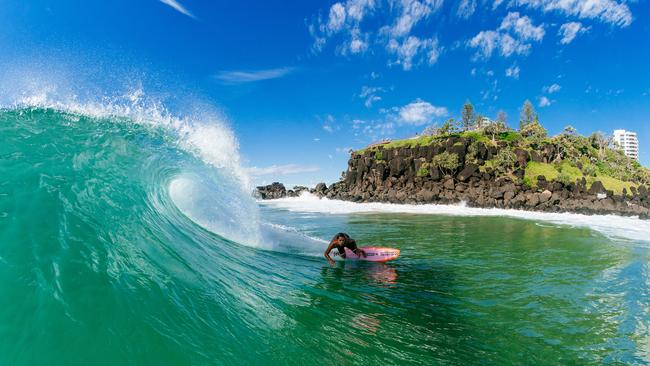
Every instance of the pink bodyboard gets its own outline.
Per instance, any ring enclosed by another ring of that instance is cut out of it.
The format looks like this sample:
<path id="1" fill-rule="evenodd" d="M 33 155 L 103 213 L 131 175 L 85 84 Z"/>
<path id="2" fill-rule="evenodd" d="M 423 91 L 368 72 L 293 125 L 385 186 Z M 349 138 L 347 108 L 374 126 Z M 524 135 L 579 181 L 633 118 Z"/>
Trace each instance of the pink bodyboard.
<path id="1" fill-rule="evenodd" d="M 347 248 L 345 248 L 346 260 L 355 260 L 377 262 L 385 262 L 393 260 L 399 257 L 401 251 L 398 249 L 383 247 L 368 246 L 366 247 L 360 247 L 360 249 L 364 250 L 366 254 L 366 257 L 360 257 Z M 330 253 L 330 256 L 335 259 L 339 258 L 342 259 L 339 254 L 338 249 L 334 248 Z"/>

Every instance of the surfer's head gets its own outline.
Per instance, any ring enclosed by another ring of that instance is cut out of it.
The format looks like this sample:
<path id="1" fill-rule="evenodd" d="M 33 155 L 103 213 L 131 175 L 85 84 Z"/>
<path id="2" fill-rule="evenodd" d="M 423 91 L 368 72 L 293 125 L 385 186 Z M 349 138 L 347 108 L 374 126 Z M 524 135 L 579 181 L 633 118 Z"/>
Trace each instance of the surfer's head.
<path id="1" fill-rule="evenodd" d="M 343 245 L 349 237 L 347 234 L 343 233 L 339 233 L 334 236 L 334 241 L 339 245 Z"/>

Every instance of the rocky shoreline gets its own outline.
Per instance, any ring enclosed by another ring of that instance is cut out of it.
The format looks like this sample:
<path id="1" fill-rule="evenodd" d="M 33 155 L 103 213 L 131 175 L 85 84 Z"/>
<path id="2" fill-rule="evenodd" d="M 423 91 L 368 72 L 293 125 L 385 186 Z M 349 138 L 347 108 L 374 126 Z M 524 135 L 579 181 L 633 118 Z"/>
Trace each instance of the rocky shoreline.
<path id="1" fill-rule="evenodd" d="M 467 154 L 471 139 L 450 137 L 440 144 L 430 146 L 406 147 L 384 149 L 380 146 L 376 149 L 352 153 L 347 170 L 340 181 L 328 186 L 322 183 L 311 189 L 300 186 L 288 191 L 280 182 L 257 188 L 257 196 L 262 199 L 271 199 L 299 196 L 304 190 L 321 197 L 357 202 L 381 202 L 401 204 L 452 204 L 464 202 L 471 207 L 512 209 L 551 212 L 568 212 L 593 215 L 613 214 L 627 216 L 638 216 L 645 219 L 650 218 L 650 189 L 642 185 L 619 193 L 605 189 L 604 184 L 596 179 L 589 187 L 585 178 L 567 184 L 554 180 L 548 182 L 544 176 L 538 176 L 536 182 L 525 184 L 523 180 L 527 163 L 532 162 L 548 163 L 558 155 L 551 144 L 538 151 L 514 149 L 517 159 L 512 174 L 504 176 L 485 164 L 506 146 L 493 146 L 478 143 L 478 150 L 470 163 Z M 446 152 L 458 155 L 460 165 L 456 172 L 451 172 L 432 167 L 428 164 L 435 155 Z"/>

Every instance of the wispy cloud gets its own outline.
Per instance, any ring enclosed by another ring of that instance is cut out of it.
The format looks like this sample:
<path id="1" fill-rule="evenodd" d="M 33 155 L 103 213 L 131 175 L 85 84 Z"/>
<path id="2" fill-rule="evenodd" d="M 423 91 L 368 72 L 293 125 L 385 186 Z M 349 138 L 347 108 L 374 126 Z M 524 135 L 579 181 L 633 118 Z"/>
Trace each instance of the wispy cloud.
<path id="1" fill-rule="evenodd" d="M 362 86 L 361 92 L 358 97 L 364 100 L 364 104 L 367 108 L 371 108 L 374 103 L 382 100 L 382 97 L 377 94 L 387 91 L 382 87 L 376 87 Z"/>
<path id="2" fill-rule="evenodd" d="M 506 69 L 505 74 L 508 77 L 515 78 L 513 79 L 518 79 L 520 74 L 520 70 L 519 66 L 515 65 L 512 65 L 512 66 Z"/>
<path id="3" fill-rule="evenodd" d="M 571 22 L 562 24 L 557 34 L 563 38 L 560 41 L 561 44 L 569 44 L 575 39 L 577 35 L 588 32 L 591 27 L 586 27 L 581 24 L 583 23 L 577 22 Z"/>
<path id="4" fill-rule="evenodd" d="M 561 90 L 561 86 L 559 84 L 555 83 L 554 84 L 547 86 L 543 87 L 543 89 L 542 89 L 545 93 L 552 94 L 557 92 Z"/>
<path id="5" fill-rule="evenodd" d="M 614 0 L 566 0 L 562 1 L 554 0 L 516 0 L 516 5 L 525 5 L 529 7 L 539 9 L 545 12 L 558 12 L 570 16 L 575 16 L 582 18 L 596 19 L 609 24 L 621 27 L 627 27 L 632 23 L 633 17 L 626 1 L 618 2 Z"/>
<path id="6" fill-rule="evenodd" d="M 251 167 L 246 169 L 247 173 L 251 175 L 256 177 L 263 176 L 275 176 L 297 174 L 303 173 L 316 172 L 320 170 L 320 166 L 312 165 L 285 164 L 287 165 L 274 165 L 267 167 Z"/>
<path id="7" fill-rule="evenodd" d="M 185 15 L 194 19 L 196 19 L 196 17 L 188 10 L 181 4 L 178 1 L 174 0 L 161 0 L 159 1 L 171 7 L 177 11 Z"/>
<path id="8" fill-rule="evenodd" d="M 540 108 L 543 108 L 551 105 L 552 101 L 548 98 L 546 96 L 542 96 L 539 98 L 539 102 L 538 104 Z"/>
<path id="9" fill-rule="evenodd" d="M 238 84 L 254 82 L 273 79 L 281 78 L 295 71 L 295 68 L 289 67 L 284 67 L 282 68 L 267 69 L 261 70 L 233 71 L 220 71 L 215 77 L 224 83 L 233 84 Z"/>
<path id="10" fill-rule="evenodd" d="M 426 37 L 411 35 L 413 29 L 439 10 L 443 4 L 443 0 L 405 0 L 399 1 L 387 0 L 347 0 L 334 3 L 329 9 L 326 16 L 320 13 L 308 27 L 310 33 L 314 40 L 313 51 L 317 53 L 322 51 L 328 42 L 336 44 L 336 52 L 342 55 L 349 56 L 366 53 L 373 45 L 382 45 L 391 57 L 388 65 L 400 65 L 405 70 L 409 70 L 413 67 L 424 63 L 431 65 L 436 63 L 442 50 L 439 45 L 437 37 L 433 35 Z M 469 13 L 476 0 L 470 0 L 462 12 Z M 380 21 L 371 23 L 363 20 L 374 16 Z"/>

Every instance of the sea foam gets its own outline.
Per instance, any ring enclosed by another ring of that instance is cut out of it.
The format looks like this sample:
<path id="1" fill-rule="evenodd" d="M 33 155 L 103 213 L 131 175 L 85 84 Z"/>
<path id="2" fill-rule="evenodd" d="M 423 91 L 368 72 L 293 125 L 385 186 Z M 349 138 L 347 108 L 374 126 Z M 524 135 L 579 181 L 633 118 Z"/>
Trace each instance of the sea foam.
<path id="1" fill-rule="evenodd" d="M 650 243 L 650 222 L 636 217 L 624 217 L 612 215 L 587 215 L 571 213 L 552 213 L 490 208 L 479 208 L 469 207 L 464 204 L 450 205 L 426 204 L 416 205 L 381 203 L 359 203 L 321 198 L 305 192 L 299 197 L 260 201 L 260 204 L 287 210 L 301 212 L 311 212 L 331 214 L 403 213 L 429 215 L 507 217 L 576 227 L 588 228 L 612 238 Z"/>

